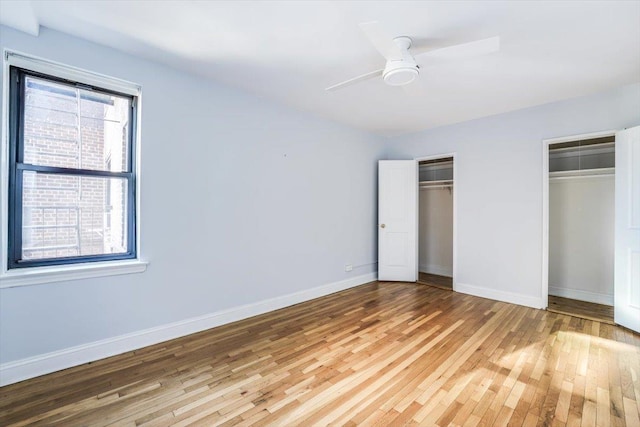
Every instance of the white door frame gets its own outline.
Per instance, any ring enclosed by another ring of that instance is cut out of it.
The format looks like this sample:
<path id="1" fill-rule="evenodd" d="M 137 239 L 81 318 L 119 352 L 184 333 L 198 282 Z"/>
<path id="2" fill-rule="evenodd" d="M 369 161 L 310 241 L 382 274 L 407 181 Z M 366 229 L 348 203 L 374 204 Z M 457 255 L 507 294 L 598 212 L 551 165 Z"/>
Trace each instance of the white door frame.
<path id="1" fill-rule="evenodd" d="M 614 129 L 606 131 L 548 139 L 542 140 L 542 223 L 542 272 L 541 295 L 542 309 L 546 309 L 548 305 L 548 292 L 549 284 L 548 280 L 549 270 L 549 146 L 554 144 L 570 142 L 604 137 L 615 136 L 616 132 Z"/>
<path id="2" fill-rule="evenodd" d="M 448 158 L 453 158 L 453 180 L 454 184 L 453 191 L 453 205 L 452 209 L 453 215 L 453 237 L 452 252 L 453 250 L 452 259 L 452 287 L 453 291 L 457 291 L 457 221 L 457 196 L 458 192 L 456 188 L 458 184 L 457 177 L 456 152 L 449 153 L 445 153 L 414 158 L 418 163 L 418 174 L 417 179 L 420 180 L 419 171 L 419 162 L 429 160 Z M 419 199 L 416 207 L 419 209 Z M 419 246 L 419 236 L 418 238 L 418 248 Z M 418 261 L 416 265 L 420 265 Z M 419 233 L 419 226 L 418 231 Z"/>

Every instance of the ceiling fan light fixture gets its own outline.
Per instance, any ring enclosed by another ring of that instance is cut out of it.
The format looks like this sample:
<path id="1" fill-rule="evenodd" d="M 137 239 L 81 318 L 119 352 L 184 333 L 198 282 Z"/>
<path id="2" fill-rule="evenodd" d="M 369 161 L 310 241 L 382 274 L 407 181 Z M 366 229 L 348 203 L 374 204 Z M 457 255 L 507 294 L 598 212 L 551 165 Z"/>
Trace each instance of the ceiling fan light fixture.
<path id="1" fill-rule="evenodd" d="M 409 84 L 415 80 L 419 74 L 419 69 L 414 59 L 409 52 L 412 42 L 411 38 L 404 36 L 393 38 L 393 43 L 396 45 L 400 52 L 402 59 L 398 60 L 392 59 L 388 59 L 383 73 L 383 79 L 385 83 L 391 86 L 401 86 Z"/>
<path id="2" fill-rule="evenodd" d="M 386 84 L 393 86 L 401 86 L 409 84 L 415 80 L 418 77 L 419 73 L 417 69 L 412 67 L 408 67 L 406 68 L 397 68 L 384 73 L 383 77 Z"/>

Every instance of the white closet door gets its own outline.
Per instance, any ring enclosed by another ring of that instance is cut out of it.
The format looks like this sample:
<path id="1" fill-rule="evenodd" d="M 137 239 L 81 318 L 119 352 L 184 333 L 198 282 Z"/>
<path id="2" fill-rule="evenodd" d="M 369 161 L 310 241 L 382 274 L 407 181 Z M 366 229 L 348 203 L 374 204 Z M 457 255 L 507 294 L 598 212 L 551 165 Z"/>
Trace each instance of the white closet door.
<path id="1" fill-rule="evenodd" d="M 378 274 L 379 280 L 388 281 L 405 281 L 416 282 L 418 273 L 417 228 L 417 203 L 418 195 L 417 162 L 413 160 L 391 161 L 379 161 L 379 207 L 378 211 L 379 251 L 379 265 Z"/>
<path id="2" fill-rule="evenodd" d="M 615 322 L 632 330 L 640 333 L 640 127 L 635 127 L 616 133 L 615 146 L 615 265 L 614 316 Z"/>

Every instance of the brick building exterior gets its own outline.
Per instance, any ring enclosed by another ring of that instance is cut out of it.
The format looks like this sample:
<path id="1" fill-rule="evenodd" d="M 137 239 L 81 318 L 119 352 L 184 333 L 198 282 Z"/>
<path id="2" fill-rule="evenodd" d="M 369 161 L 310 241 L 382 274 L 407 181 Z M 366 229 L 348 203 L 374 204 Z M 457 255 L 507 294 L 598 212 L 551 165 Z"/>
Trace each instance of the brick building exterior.
<path id="1" fill-rule="evenodd" d="M 25 171 L 23 179 L 23 240 L 22 256 L 24 260 L 126 252 L 126 180 L 118 178 L 76 176 Z M 58 84 L 29 76 L 25 84 L 24 145 L 24 163 L 60 167 L 121 172 L 127 170 L 128 122 L 130 104 L 128 99 Z"/>

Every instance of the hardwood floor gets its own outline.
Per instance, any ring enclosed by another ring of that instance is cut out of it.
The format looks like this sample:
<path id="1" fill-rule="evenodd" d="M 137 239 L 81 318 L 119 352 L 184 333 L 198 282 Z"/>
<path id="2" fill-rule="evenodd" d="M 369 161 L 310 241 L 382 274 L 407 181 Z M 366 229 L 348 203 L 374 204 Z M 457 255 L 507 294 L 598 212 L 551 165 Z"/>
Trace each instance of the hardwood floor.
<path id="1" fill-rule="evenodd" d="M 453 290 L 452 281 L 451 277 L 437 275 L 423 272 L 419 272 L 418 279 L 419 283 L 437 287 L 446 290 Z"/>
<path id="2" fill-rule="evenodd" d="M 640 335 L 612 325 L 494 301 L 410 283 L 375 282 L 308 302 L 164 343 L 9 386 L 0 389 L 0 425 L 93 426 L 277 425 L 282 426 L 340 425 L 537 426 L 640 426 Z"/>
<path id="3" fill-rule="evenodd" d="M 614 325 L 614 310 L 613 306 L 609 306 L 571 299 L 554 296 L 549 295 L 548 306 L 547 310 L 555 312 L 597 321 Z"/>

